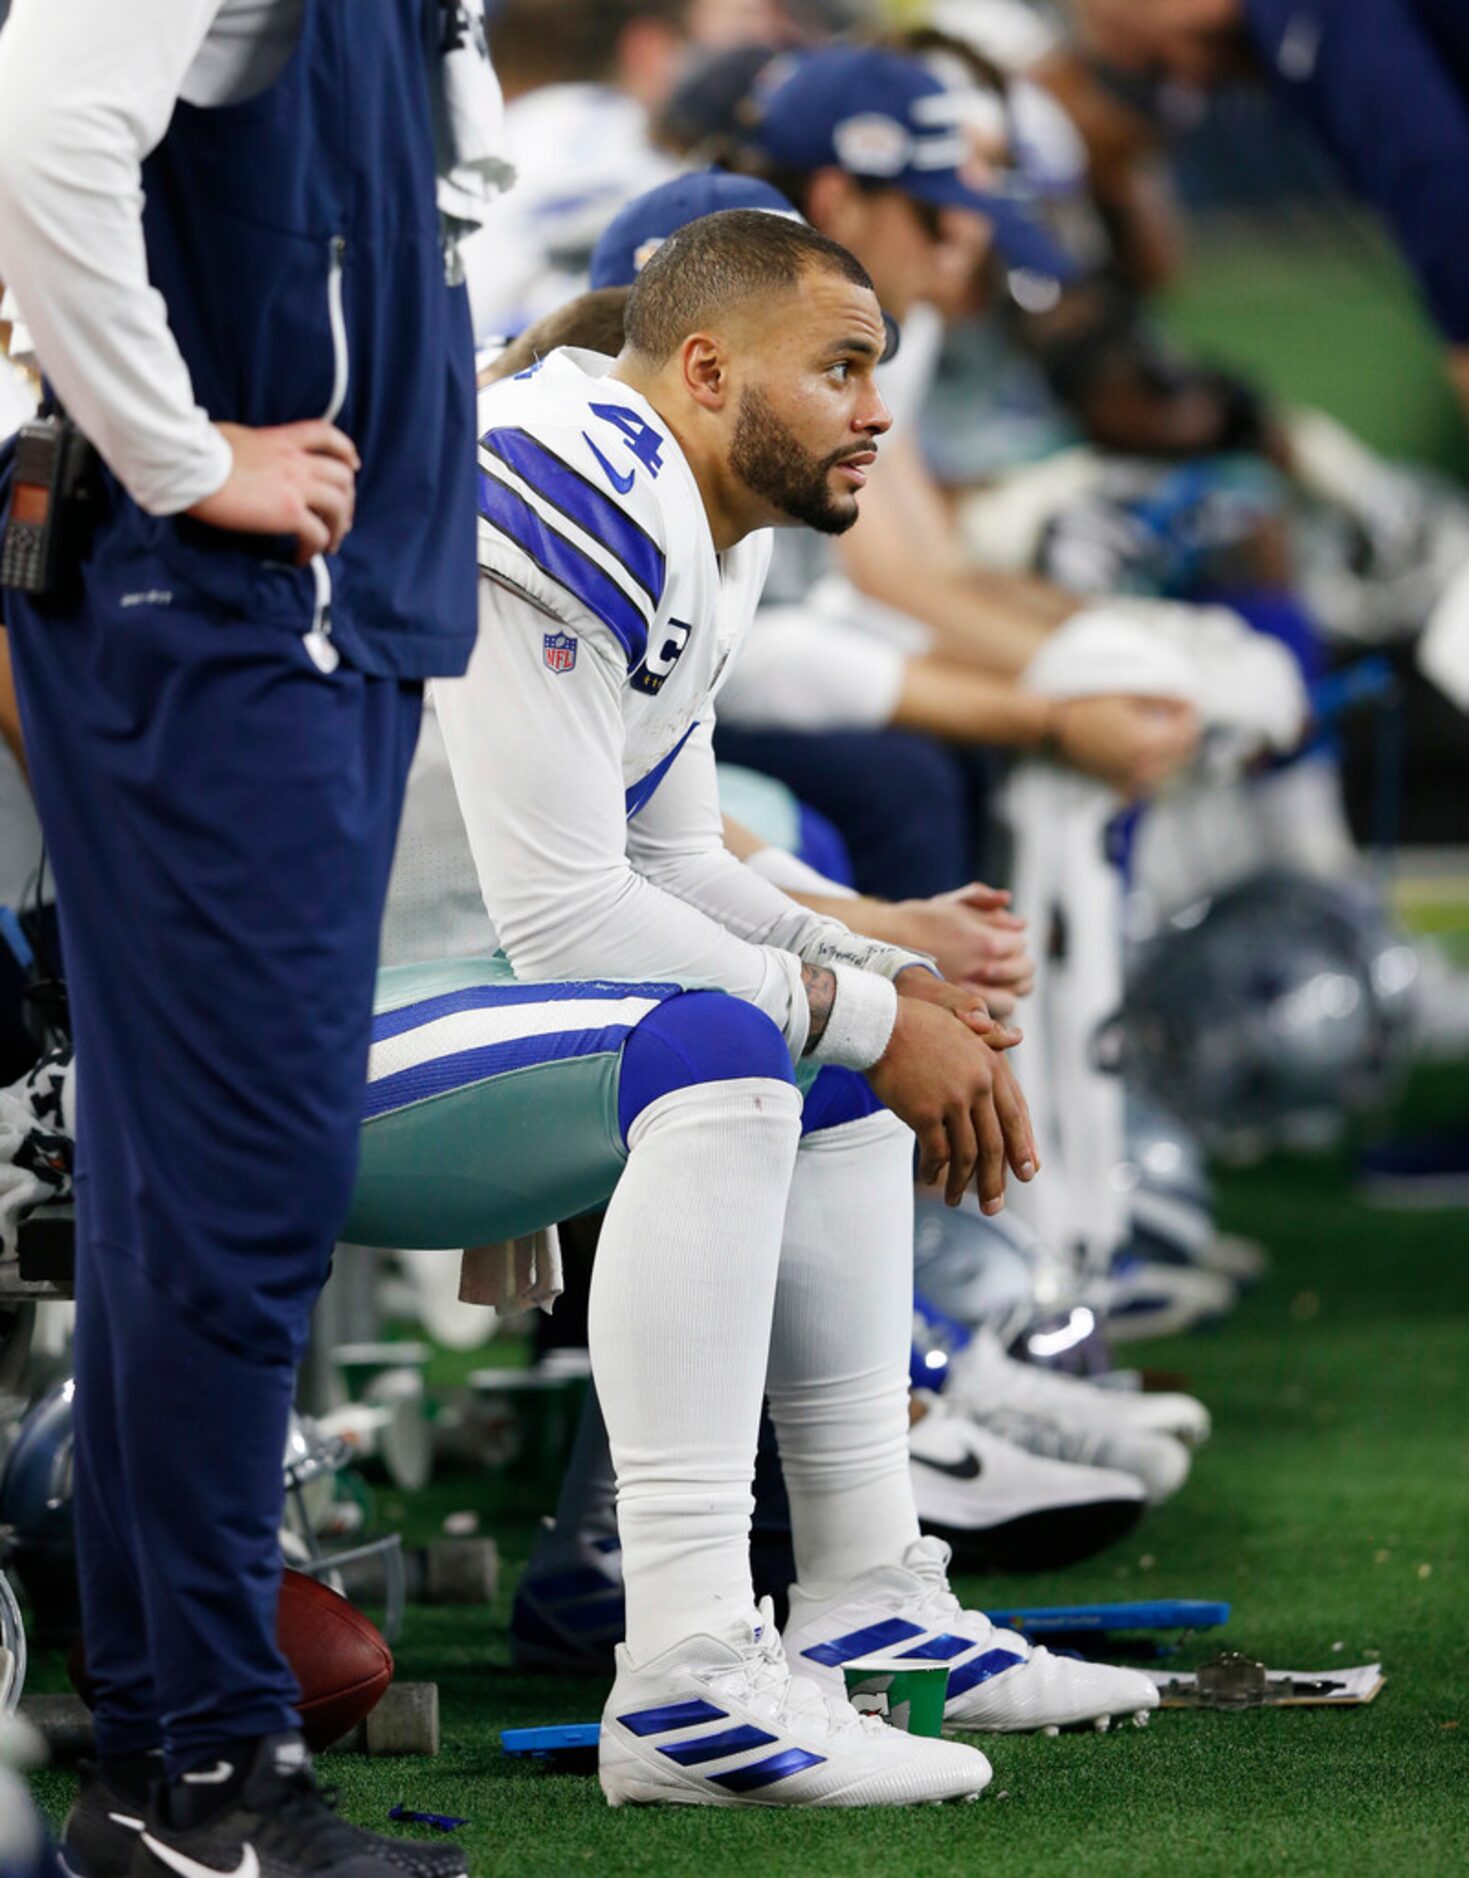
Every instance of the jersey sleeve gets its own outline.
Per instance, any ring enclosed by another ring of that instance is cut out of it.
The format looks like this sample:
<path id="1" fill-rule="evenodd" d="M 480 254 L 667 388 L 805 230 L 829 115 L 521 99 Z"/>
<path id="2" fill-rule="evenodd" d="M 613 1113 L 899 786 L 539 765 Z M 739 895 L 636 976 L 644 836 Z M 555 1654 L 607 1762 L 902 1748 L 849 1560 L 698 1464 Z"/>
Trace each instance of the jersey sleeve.
<path id="1" fill-rule="evenodd" d="M 1469 343 L 1469 252 L 1463 237 L 1462 181 L 1469 167 L 1469 109 L 1463 66 L 1469 44 L 1461 0 L 1339 0 L 1333 5 L 1302 6 L 1295 0 L 1247 0 L 1246 15 L 1255 40 L 1283 96 L 1314 125 L 1354 184 L 1388 220 L 1444 339 L 1456 347 Z"/>
<path id="2" fill-rule="evenodd" d="M 780 1027 L 795 1057 L 804 1049 L 809 1015 L 797 957 L 779 947 L 754 944 L 635 871 L 628 855 L 622 769 L 621 677 L 606 659 L 583 660 L 559 672 L 543 659 L 544 618 L 516 596 L 486 587 L 481 591 L 481 631 L 467 671 L 461 678 L 435 681 L 434 698 L 455 787 L 487 910 L 516 975 L 526 982 L 597 979 L 634 983 L 654 981 L 719 988 L 758 1006 Z"/>
<path id="3" fill-rule="evenodd" d="M 166 133 L 186 78 L 224 0 L 138 0 L 123 8 L 111 0 L 73 0 L 66 7 L 34 0 L 14 10 L 0 37 L 0 255 L 45 373 L 79 425 L 137 502 L 151 514 L 175 514 L 219 490 L 231 471 L 231 450 L 195 399 L 189 372 L 170 329 L 164 300 L 149 284 L 142 220 L 141 164 Z"/>
<path id="4" fill-rule="evenodd" d="M 586 423 L 537 421 L 527 399 L 505 399 L 498 409 L 487 399 L 481 415 L 493 413 L 479 445 L 479 549 L 481 572 L 568 626 L 610 642 L 625 672 L 641 664 L 667 581 L 666 522 L 657 482 L 662 436 L 630 407 L 591 402 L 578 414 Z"/>

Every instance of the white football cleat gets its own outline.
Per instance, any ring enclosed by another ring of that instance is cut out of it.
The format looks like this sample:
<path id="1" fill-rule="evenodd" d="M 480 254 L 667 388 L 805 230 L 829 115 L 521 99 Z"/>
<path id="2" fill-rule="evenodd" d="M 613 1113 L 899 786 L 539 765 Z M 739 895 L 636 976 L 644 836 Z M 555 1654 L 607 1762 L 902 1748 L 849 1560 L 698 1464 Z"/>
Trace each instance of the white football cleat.
<path id="1" fill-rule="evenodd" d="M 1189 1475 L 1190 1461 L 1183 1441 L 1203 1442 L 1211 1428 L 1205 1405 L 1181 1393 L 1153 1395 L 1099 1386 L 1091 1381 L 1010 1358 L 995 1333 L 982 1329 L 949 1361 L 945 1397 L 959 1409 L 1025 1448 L 1081 1464 L 1120 1469 L 1138 1476 L 1154 1504 L 1171 1496 Z"/>
<path id="2" fill-rule="evenodd" d="M 1132 1473 L 1035 1454 L 974 1420 L 962 1410 L 920 1390 L 913 1399 L 925 1410 L 909 1431 L 910 1475 L 920 1524 L 949 1543 L 965 1569 L 991 1571 L 1059 1569 L 1095 1554 L 1138 1524 L 1147 1504 L 1142 1482 Z"/>
<path id="3" fill-rule="evenodd" d="M 790 1672 L 768 1599 L 735 1640 L 697 1634 L 637 1668 L 622 1644 L 617 1648 L 617 1677 L 603 1713 L 599 1751 L 599 1782 L 610 1805 L 661 1803 L 698 1805 L 823 1806 L 917 1805 L 976 1798 L 992 1777 L 989 1761 L 975 1749 L 899 1731 L 850 1707 L 839 1673 L 832 1692 Z"/>
<path id="4" fill-rule="evenodd" d="M 1126 1251 L 1115 1258 L 1109 1271 L 1088 1282 L 1084 1298 L 1101 1319 L 1106 1338 L 1113 1343 L 1177 1335 L 1225 1317 L 1238 1303 L 1238 1287 L 1219 1271 L 1153 1260 Z"/>
<path id="5" fill-rule="evenodd" d="M 965 1403 L 963 1411 L 983 1427 L 1033 1455 L 1081 1467 L 1098 1468 L 1129 1475 L 1139 1482 L 1149 1504 L 1157 1505 L 1173 1496 L 1187 1480 L 1192 1465 L 1189 1450 L 1172 1435 L 1085 1426 L 1058 1414 L 996 1409 L 979 1415 Z"/>
<path id="6" fill-rule="evenodd" d="M 949 1664 L 950 1672 L 945 1731 L 1023 1732 L 1080 1726 L 1101 1727 L 1118 1718 L 1144 1716 L 1158 1705 L 1158 1690 L 1150 1678 L 1136 1671 L 1057 1656 L 992 1623 L 982 1613 L 965 1610 L 947 1586 L 948 1548 L 942 1542 L 926 1536 L 910 1545 L 901 1564 L 873 1569 L 830 1597 L 816 1599 L 792 1585 L 784 1646 L 794 1670 L 840 1689 L 843 1663 L 875 1652 Z"/>

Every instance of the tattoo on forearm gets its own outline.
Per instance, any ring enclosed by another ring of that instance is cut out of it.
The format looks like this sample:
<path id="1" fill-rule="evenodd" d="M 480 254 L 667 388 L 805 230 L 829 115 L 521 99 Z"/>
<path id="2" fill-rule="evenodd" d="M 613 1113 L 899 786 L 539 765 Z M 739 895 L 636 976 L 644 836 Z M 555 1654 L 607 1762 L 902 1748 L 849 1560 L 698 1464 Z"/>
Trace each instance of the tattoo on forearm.
<path id="1" fill-rule="evenodd" d="M 810 1014 L 808 1033 L 804 1054 L 809 1055 L 819 1044 L 829 1023 L 836 993 L 836 979 L 833 971 L 825 967 L 802 964 L 802 980 L 808 1002 Z"/>

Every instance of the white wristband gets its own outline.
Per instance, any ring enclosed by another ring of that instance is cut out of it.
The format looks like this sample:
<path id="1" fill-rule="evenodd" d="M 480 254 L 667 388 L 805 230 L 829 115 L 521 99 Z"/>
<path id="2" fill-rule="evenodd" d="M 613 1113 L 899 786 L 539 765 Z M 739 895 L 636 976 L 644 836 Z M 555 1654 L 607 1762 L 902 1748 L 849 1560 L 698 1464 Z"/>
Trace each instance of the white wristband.
<path id="1" fill-rule="evenodd" d="M 844 965 L 894 981 L 902 971 L 920 965 L 936 976 L 940 975 L 936 963 L 930 956 L 866 938 L 839 926 L 836 921 L 827 921 L 818 935 L 799 949 L 803 962 L 835 968 Z"/>
<path id="2" fill-rule="evenodd" d="M 820 1041 L 808 1053 L 809 1060 L 863 1070 L 872 1067 L 884 1053 L 893 1033 L 897 1015 L 897 991 L 888 979 L 847 964 L 830 966 L 837 984 L 831 1013 Z"/>

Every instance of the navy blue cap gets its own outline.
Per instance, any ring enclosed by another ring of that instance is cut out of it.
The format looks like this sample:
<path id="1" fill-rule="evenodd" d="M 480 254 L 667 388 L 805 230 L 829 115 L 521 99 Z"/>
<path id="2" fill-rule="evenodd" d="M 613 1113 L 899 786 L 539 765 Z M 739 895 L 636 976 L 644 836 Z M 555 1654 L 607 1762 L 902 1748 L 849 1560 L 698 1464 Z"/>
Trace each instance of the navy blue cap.
<path id="1" fill-rule="evenodd" d="M 679 176 L 652 189 L 625 205 L 602 232 L 590 261 L 590 287 L 596 289 L 630 285 L 660 243 L 690 222 L 710 214 L 733 209 L 763 210 L 796 220 L 801 219 L 792 204 L 768 182 L 723 171 L 710 170 Z"/>
<path id="2" fill-rule="evenodd" d="M 1007 264 L 1068 282 L 1079 270 L 1060 244 L 1012 198 L 999 192 L 974 188 L 961 173 L 972 152 L 957 121 L 959 97 L 918 60 L 882 48 L 832 45 L 819 48 L 795 59 L 785 77 L 764 95 L 761 115 L 749 133 L 749 140 L 777 164 L 803 173 L 836 166 L 854 176 L 880 181 L 920 202 L 969 209 L 986 217 L 993 224 L 996 245 Z"/>
<path id="3" fill-rule="evenodd" d="M 590 288 L 597 289 L 630 285 L 661 243 L 687 224 L 708 215 L 734 209 L 764 210 L 798 222 L 804 220 L 785 197 L 766 181 L 713 169 L 677 177 L 648 191 L 627 204 L 607 226 L 597 243 L 590 261 Z M 881 363 L 888 363 L 898 352 L 901 336 L 897 323 L 885 310 L 882 315 L 888 339 Z"/>

